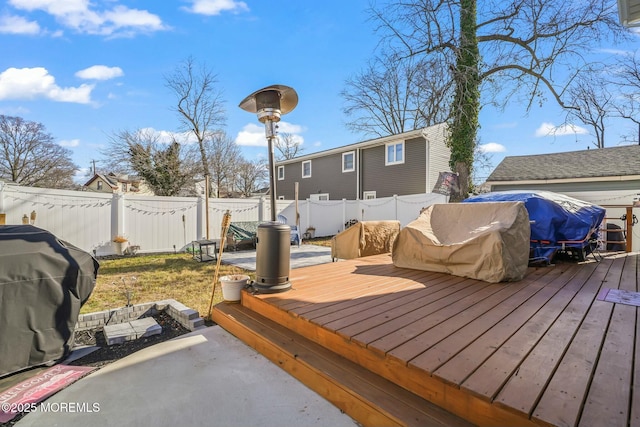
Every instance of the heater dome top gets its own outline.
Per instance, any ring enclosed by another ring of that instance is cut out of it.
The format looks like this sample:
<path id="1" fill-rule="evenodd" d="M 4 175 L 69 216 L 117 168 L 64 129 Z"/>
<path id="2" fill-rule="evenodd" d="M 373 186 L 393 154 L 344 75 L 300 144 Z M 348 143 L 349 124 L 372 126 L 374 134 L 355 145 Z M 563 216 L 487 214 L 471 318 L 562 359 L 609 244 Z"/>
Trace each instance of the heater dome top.
<path id="1" fill-rule="evenodd" d="M 256 113 L 265 108 L 279 109 L 281 114 L 286 114 L 293 110 L 297 105 L 298 101 L 298 96 L 295 90 L 289 86 L 281 85 L 272 85 L 256 91 L 245 98 L 238 106 L 244 110 L 252 113 Z"/>

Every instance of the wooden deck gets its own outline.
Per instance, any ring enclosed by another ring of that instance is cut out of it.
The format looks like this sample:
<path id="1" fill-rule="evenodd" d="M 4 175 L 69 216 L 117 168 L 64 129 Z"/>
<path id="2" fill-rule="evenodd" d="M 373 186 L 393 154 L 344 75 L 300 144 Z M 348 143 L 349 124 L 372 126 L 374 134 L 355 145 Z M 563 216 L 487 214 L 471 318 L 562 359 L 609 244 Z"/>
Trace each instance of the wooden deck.
<path id="1" fill-rule="evenodd" d="M 635 365 L 640 355 L 638 307 L 597 300 L 601 287 L 638 291 L 638 253 L 606 256 L 603 261 L 532 268 L 521 282 L 493 284 L 442 274 L 395 268 L 388 254 L 297 269 L 291 272 L 292 290 L 284 293 L 255 295 L 244 292 L 242 306 L 285 327 L 452 413 L 477 425 L 640 426 L 640 369 Z"/>

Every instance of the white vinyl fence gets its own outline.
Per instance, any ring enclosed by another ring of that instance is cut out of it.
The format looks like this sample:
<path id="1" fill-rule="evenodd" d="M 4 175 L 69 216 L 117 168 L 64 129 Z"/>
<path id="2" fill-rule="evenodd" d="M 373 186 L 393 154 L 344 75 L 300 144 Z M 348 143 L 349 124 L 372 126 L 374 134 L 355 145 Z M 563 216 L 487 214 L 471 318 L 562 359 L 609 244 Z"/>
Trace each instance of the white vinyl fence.
<path id="1" fill-rule="evenodd" d="M 131 244 L 140 246 L 140 252 L 165 252 L 182 251 L 194 240 L 203 239 L 206 235 L 205 199 L 201 197 L 173 197 L 143 196 L 46 189 L 21 186 L 0 182 L 0 213 L 4 213 L 6 224 L 21 224 L 25 215 L 28 219 L 34 212 L 35 218 L 34 225 L 49 231 L 59 238 L 87 251 L 94 251 L 99 256 L 115 253 L 112 240 L 117 235 L 125 236 Z M 302 233 L 311 225 L 316 229 L 315 236 L 326 236 L 333 235 L 344 229 L 344 223 L 352 219 L 365 220 L 400 220 L 403 226 L 417 217 L 422 208 L 435 203 L 446 203 L 446 196 L 429 193 L 409 196 L 399 196 L 370 200 L 313 201 L 307 200 L 297 202 Z M 209 238 L 219 239 L 224 212 L 231 211 L 231 222 L 258 222 L 270 220 L 270 205 L 268 199 L 209 199 Z M 296 202 L 277 200 L 277 213 L 285 216 L 289 225 L 295 225 Z"/>
<path id="2" fill-rule="evenodd" d="M 599 205 L 605 208 L 607 212 L 605 222 L 619 225 L 622 229 L 626 228 L 625 222 L 622 218 L 626 215 L 628 208 L 636 203 L 640 195 L 638 192 L 632 192 L 621 190 L 613 191 L 572 192 L 566 193 L 566 195 L 595 204 Z M 626 232 L 632 236 L 631 242 L 633 252 L 640 251 L 640 223 L 638 223 Z M 640 207 L 636 206 L 630 209 L 632 213 L 632 218 L 640 219 Z"/>

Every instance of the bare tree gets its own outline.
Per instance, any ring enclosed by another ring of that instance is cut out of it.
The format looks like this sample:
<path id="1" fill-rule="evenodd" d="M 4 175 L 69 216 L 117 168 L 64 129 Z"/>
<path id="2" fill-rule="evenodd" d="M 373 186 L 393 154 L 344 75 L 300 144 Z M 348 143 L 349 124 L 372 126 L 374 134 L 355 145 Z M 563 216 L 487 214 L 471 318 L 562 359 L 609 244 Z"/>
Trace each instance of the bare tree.
<path id="1" fill-rule="evenodd" d="M 249 161 L 245 160 L 238 165 L 238 171 L 236 177 L 236 185 L 238 190 L 243 196 L 248 197 L 263 186 L 267 185 L 268 177 L 268 163 L 264 160 Z"/>
<path id="2" fill-rule="evenodd" d="M 570 109 L 568 113 L 569 119 L 575 118 L 591 128 L 595 140 L 594 145 L 598 148 L 605 148 L 605 134 L 607 119 L 612 116 L 615 110 L 614 101 L 615 103 L 614 95 L 607 89 L 607 81 L 603 78 L 601 72 L 594 71 L 579 75 L 575 82 L 569 88 L 568 93 L 571 104 L 577 107 L 577 109 Z"/>
<path id="3" fill-rule="evenodd" d="M 169 143 L 163 141 L 160 134 L 150 129 L 142 129 L 134 131 L 119 131 L 112 135 L 107 149 L 103 152 L 105 168 L 110 172 L 126 174 L 135 174 L 144 179 L 146 183 L 156 195 L 165 196 L 176 196 L 182 194 L 189 194 L 193 185 L 197 169 L 197 158 L 191 150 L 178 142 L 175 138 Z"/>
<path id="4" fill-rule="evenodd" d="M 181 124 L 181 129 L 193 135 L 198 145 L 203 176 L 212 176 L 205 145 L 207 140 L 214 138 L 214 134 L 225 124 L 226 120 L 222 91 L 218 87 L 217 75 L 205 66 L 197 66 L 194 57 L 188 57 L 175 70 L 173 74 L 165 77 L 167 87 L 173 92 L 177 99 L 176 111 L 178 112 Z"/>
<path id="5" fill-rule="evenodd" d="M 284 160 L 291 159 L 301 154 L 305 150 L 301 145 L 301 139 L 290 133 L 282 132 L 278 133 L 278 137 L 275 141 L 274 148 L 278 151 L 275 153 L 278 161 Z"/>
<path id="6" fill-rule="evenodd" d="M 236 178 L 239 166 L 244 160 L 241 153 L 240 147 L 224 132 L 218 132 L 209 136 L 205 142 L 205 147 L 207 154 L 207 161 L 211 168 L 212 173 L 211 177 L 212 189 L 217 197 L 221 197 L 221 190 L 233 191 L 236 183 Z"/>
<path id="7" fill-rule="evenodd" d="M 345 124 L 352 131 L 379 137 L 400 133 L 440 123 L 447 119 L 449 103 L 448 99 L 451 95 L 451 79 L 446 64 L 426 58 L 420 58 L 413 56 L 402 58 L 392 55 L 384 54 L 373 59 L 364 70 L 347 80 L 341 94 L 345 102 L 343 113 L 352 119 Z"/>
<path id="8" fill-rule="evenodd" d="M 73 177 L 78 167 L 71 161 L 71 152 L 55 143 L 52 135 L 46 132 L 45 126 L 41 123 L 25 120 L 19 117 L 0 115 L 0 179 L 11 181 L 26 186 L 53 188 L 74 188 Z"/>
<path id="9" fill-rule="evenodd" d="M 625 56 L 618 64 L 615 83 L 620 90 L 622 102 L 616 105 L 617 114 L 621 117 L 630 120 L 638 126 L 638 133 L 626 138 L 632 141 L 640 143 L 640 58 L 636 55 Z"/>
<path id="10" fill-rule="evenodd" d="M 461 186 L 460 198 L 467 197 L 479 124 L 480 95 L 489 96 L 493 104 L 505 106 L 510 97 L 517 93 L 526 96 L 529 107 L 536 99 L 543 100 L 547 93 L 562 107 L 571 108 L 563 99 L 564 91 L 585 64 L 582 54 L 600 40 L 623 33 L 618 21 L 616 3 L 602 0 L 486 0 L 477 7 L 477 0 L 411 0 L 403 2 L 390 2 L 384 8 L 371 10 L 385 40 L 405 56 L 425 57 L 444 63 L 451 69 L 455 86 L 455 93 L 452 100 L 449 142 L 452 152 L 450 163 L 452 170 L 458 173 Z"/>

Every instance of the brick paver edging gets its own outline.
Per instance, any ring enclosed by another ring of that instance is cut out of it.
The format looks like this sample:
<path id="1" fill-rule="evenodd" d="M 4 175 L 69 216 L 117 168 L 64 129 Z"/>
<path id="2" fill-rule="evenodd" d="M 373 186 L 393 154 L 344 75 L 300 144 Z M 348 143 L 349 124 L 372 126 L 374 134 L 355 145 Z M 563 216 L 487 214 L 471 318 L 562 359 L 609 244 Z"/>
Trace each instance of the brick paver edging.
<path id="1" fill-rule="evenodd" d="M 169 299 L 155 302 L 139 304 L 132 306 L 79 315 L 75 329 L 76 331 L 101 327 L 108 325 L 129 322 L 138 318 L 153 316 L 163 311 L 168 314 L 186 328 L 192 331 L 205 327 L 204 320 L 200 317 L 198 312 L 173 299 Z"/>

